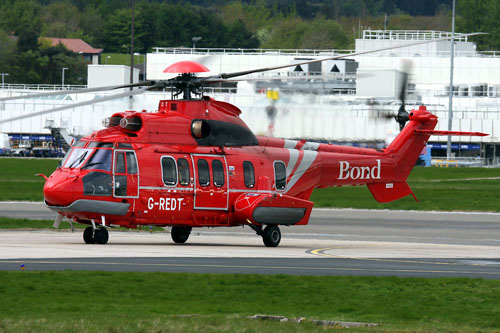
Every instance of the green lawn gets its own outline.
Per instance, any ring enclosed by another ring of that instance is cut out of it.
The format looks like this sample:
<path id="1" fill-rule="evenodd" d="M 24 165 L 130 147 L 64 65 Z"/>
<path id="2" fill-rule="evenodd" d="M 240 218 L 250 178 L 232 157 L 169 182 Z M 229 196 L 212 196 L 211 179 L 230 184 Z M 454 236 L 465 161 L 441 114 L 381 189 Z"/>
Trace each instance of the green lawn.
<path id="1" fill-rule="evenodd" d="M 106 331 L 110 332 L 213 331 L 242 331 L 246 332 L 275 331 L 314 331 L 323 329 L 310 324 L 251 321 L 246 316 L 258 314 L 267 314 L 314 319 L 368 322 L 381 324 L 375 331 L 405 331 L 446 332 L 500 331 L 500 281 L 476 279 L 442 279 L 354 277 L 325 277 L 270 275 L 242 275 L 92 272 L 84 271 L 10 272 L 2 271 L 0 275 L 0 296 L 0 331 Z"/>
<path id="2" fill-rule="evenodd" d="M 371 195 L 367 187 L 363 186 L 321 189 L 316 189 L 310 199 L 315 202 L 315 207 L 363 208 L 374 209 L 394 209 L 459 211 L 485 211 L 500 212 L 498 201 L 500 190 L 500 179 L 485 179 L 489 177 L 500 177 L 500 168 L 431 168 L 415 167 L 407 181 L 420 202 L 417 202 L 410 196 L 394 202 L 385 204 L 377 203 Z M 57 166 L 58 160 L 52 159 L 34 159 L 0 158 L 0 201 L 12 200 L 43 201 L 43 191 L 44 178 L 35 176 L 36 173 L 43 173 L 49 176 Z"/>
<path id="3" fill-rule="evenodd" d="M 22 229 L 26 230 L 41 229 L 49 229 L 54 230 L 53 228 L 54 220 L 39 220 L 21 219 L 17 219 L 5 217 L 0 217 L 0 229 Z M 139 229 L 134 229 L 135 231 L 154 232 L 158 231 L 161 232 L 165 232 L 165 229 L 158 227 L 152 227 L 144 226 Z M 61 223 L 58 229 L 70 229 L 71 227 L 65 218 Z M 73 223 L 74 227 L 77 229 L 83 229 L 87 227 L 87 225 L 77 223 Z"/>
<path id="4" fill-rule="evenodd" d="M 56 169 L 59 159 L 45 159 L 33 158 L 29 159 L 23 158 L 0 158 L 0 201 L 14 200 L 23 201 L 43 201 L 43 186 L 46 179 L 34 175 L 41 173 L 48 176 Z"/>
<path id="5" fill-rule="evenodd" d="M 130 63 L 131 59 L 130 54 L 120 53 L 102 53 L 101 56 L 101 64 L 106 65 L 104 64 L 115 65 L 123 65 L 130 66 Z M 135 65 L 144 63 L 144 55 L 134 55 L 134 63 Z"/>
<path id="6" fill-rule="evenodd" d="M 500 212 L 500 206 L 498 202 L 500 190 L 500 179 L 484 179 L 492 177 L 500 177 L 500 168 L 457 168 L 415 167 L 408 179 L 408 183 L 420 202 L 416 202 L 411 196 L 389 203 L 381 204 L 375 201 L 370 192 L 366 186 L 349 186 L 338 188 L 316 189 L 313 193 L 311 199 L 315 203 L 315 207 L 365 208 L 370 209 L 434 210 L 449 211 L 487 211 Z"/>

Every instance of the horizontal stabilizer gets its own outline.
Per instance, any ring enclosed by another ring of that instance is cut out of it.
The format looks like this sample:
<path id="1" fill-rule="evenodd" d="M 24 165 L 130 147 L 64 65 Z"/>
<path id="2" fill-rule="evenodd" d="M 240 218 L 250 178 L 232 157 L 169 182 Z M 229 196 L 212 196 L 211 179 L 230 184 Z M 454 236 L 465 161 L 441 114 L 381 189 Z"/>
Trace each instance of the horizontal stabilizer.
<path id="1" fill-rule="evenodd" d="M 406 182 L 396 182 L 392 183 L 378 183 L 366 184 L 373 196 L 378 202 L 383 203 L 394 201 L 404 197 L 411 194 L 417 202 L 418 200 Z"/>
<path id="2" fill-rule="evenodd" d="M 444 135 L 449 136 L 447 135 L 458 136 L 488 136 L 489 134 L 478 132 L 471 132 L 453 131 L 449 131 L 429 130 L 424 130 L 416 129 L 415 132 L 417 134 L 439 135 Z"/>

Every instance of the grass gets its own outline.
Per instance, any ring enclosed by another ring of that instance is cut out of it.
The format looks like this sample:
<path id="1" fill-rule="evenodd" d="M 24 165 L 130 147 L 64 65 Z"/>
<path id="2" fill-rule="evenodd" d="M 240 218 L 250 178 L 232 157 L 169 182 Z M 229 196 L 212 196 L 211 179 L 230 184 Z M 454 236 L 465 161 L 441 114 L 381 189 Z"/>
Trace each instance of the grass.
<path id="1" fill-rule="evenodd" d="M 500 177 L 500 169 L 490 168 L 431 168 L 415 167 L 408 180 L 410 186 L 421 202 L 417 202 L 410 196 L 391 203 L 381 204 L 375 201 L 366 186 L 348 186 L 340 188 L 316 189 L 310 199 L 315 202 L 315 207 L 362 208 L 371 209 L 394 209 L 459 211 L 485 211 L 500 212 L 500 205 L 498 205 L 498 193 L 500 193 L 500 179 L 484 179 L 490 177 Z M 44 179 L 40 177 L 34 177 L 34 173 L 43 173 L 49 176 L 57 166 L 58 160 L 50 159 L 36 159 L 2 158 L 0 162 L 0 201 L 12 200 L 29 201 L 42 201 Z"/>
<path id="2" fill-rule="evenodd" d="M 498 193 L 500 193 L 500 179 L 484 179 L 490 177 L 500 177 L 500 169 L 474 168 L 431 168 L 415 167 L 408 179 L 408 183 L 420 202 L 416 202 L 411 196 L 389 203 L 381 204 L 375 201 L 370 192 L 366 186 L 350 186 L 338 188 L 316 189 L 313 193 L 310 200 L 314 202 L 316 207 L 362 208 L 371 209 L 427 210 L 454 211 L 485 211 L 500 212 L 500 207 L 498 203 Z"/>
<path id="3" fill-rule="evenodd" d="M 20 229 L 24 230 L 43 229 L 53 229 L 54 220 L 41 220 L 19 219 L 10 218 L 4 217 L 0 217 L 0 229 Z M 141 229 L 133 229 L 137 231 L 152 232 L 165 232 L 165 229 L 158 227 L 153 227 L 143 226 Z M 58 229 L 70 229 L 71 227 L 65 218 L 60 224 Z M 83 229 L 87 227 L 87 225 L 77 223 L 73 223 L 74 227 L 77 229 Z M 119 230 L 125 230 L 120 228 Z"/>
<path id="4" fill-rule="evenodd" d="M 102 53 L 101 56 L 101 64 L 106 65 L 106 64 L 111 65 L 123 65 L 130 66 L 130 61 L 131 59 L 130 54 L 120 53 Z M 134 63 L 135 65 L 144 63 L 144 55 L 134 55 Z"/>
<path id="5" fill-rule="evenodd" d="M 18 219 L 8 218 L 4 217 L 0 217 L 0 229 L 30 229 L 28 230 L 35 229 L 53 229 L 53 225 L 54 221 L 52 220 L 40 220 Z M 71 229 L 69 223 L 65 222 L 61 222 L 59 229 Z M 81 224 L 75 223 L 74 226 L 79 229 L 87 227 Z"/>
<path id="6" fill-rule="evenodd" d="M 243 331 L 247 332 L 303 330 L 307 331 L 322 330 L 311 324 L 304 324 L 251 321 L 246 317 L 255 314 L 268 314 L 315 319 L 368 322 L 380 323 L 380 327 L 373 330 L 449 331 L 498 331 L 500 327 L 500 304 L 498 300 L 500 281 L 476 279 L 431 279 L 384 277 L 325 277 L 273 275 L 236 275 L 161 273 L 136 273 L 73 271 L 2 271 L 0 275 L 0 293 L 2 297 L 0 304 L 0 331 L 106 331 L 111 332 L 134 331 Z"/>
<path id="7" fill-rule="evenodd" d="M 25 201 L 43 201 L 43 187 L 45 180 L 43 177 L 35 176 L 35 174 L 41 173 L 48 176 L 56 169 L 59 159 L 41 159 L 35 158 L 31 159 L 19 158 L 0 158 L 0 201 L 12 200 Z"/>

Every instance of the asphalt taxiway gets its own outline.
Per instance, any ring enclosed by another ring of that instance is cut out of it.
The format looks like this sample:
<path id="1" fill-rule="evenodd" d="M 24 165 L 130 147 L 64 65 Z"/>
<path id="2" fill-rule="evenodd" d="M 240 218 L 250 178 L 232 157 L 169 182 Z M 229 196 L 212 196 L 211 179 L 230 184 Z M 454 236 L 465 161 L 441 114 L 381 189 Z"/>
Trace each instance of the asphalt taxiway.
<path id="1" fill-rule="evenodd" d="M 282 227 L 282 242 L 278 248 L 266 248 L 250 228 L 229 228 L 195 229 L 186 244 L 173 244 L 168 232 L 147 232 L 111 231 L 109 244 L 103 245 L 85 245 L 82 239 L 82 231 L 12 230 L 0 232 L 0 270 L 18 270 L 22 264 L 26 270 L 69 269 L 82 270 L 196 272 L 201 273 L 240 273 L 330 275 L 384 275 L 433 277 L 437 276 L 478 277 L 500 279 L 500 214 L 491 213 L 378 211 L 371 210 L 322 209 L 313 211 L 309 226 Z M 0 203 L 0 216 L 52 219 L 55 215 L 39 203 Z"/>

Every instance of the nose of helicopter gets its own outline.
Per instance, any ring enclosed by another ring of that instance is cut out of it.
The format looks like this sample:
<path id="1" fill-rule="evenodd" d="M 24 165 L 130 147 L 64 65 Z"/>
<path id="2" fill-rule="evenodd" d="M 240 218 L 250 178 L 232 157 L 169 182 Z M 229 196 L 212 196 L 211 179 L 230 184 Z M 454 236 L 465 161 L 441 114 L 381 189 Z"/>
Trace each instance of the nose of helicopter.
<path id="1" fill-rule="evenodd" d="M 45 183 L 43 191 L 45 200 L 48 205 L 55 206 L 67 206 L 74 201 L 74 190 L 76 177 L 74 176 L 65 177 L 60 175 L 53 175 L 49 177 Z"/>

